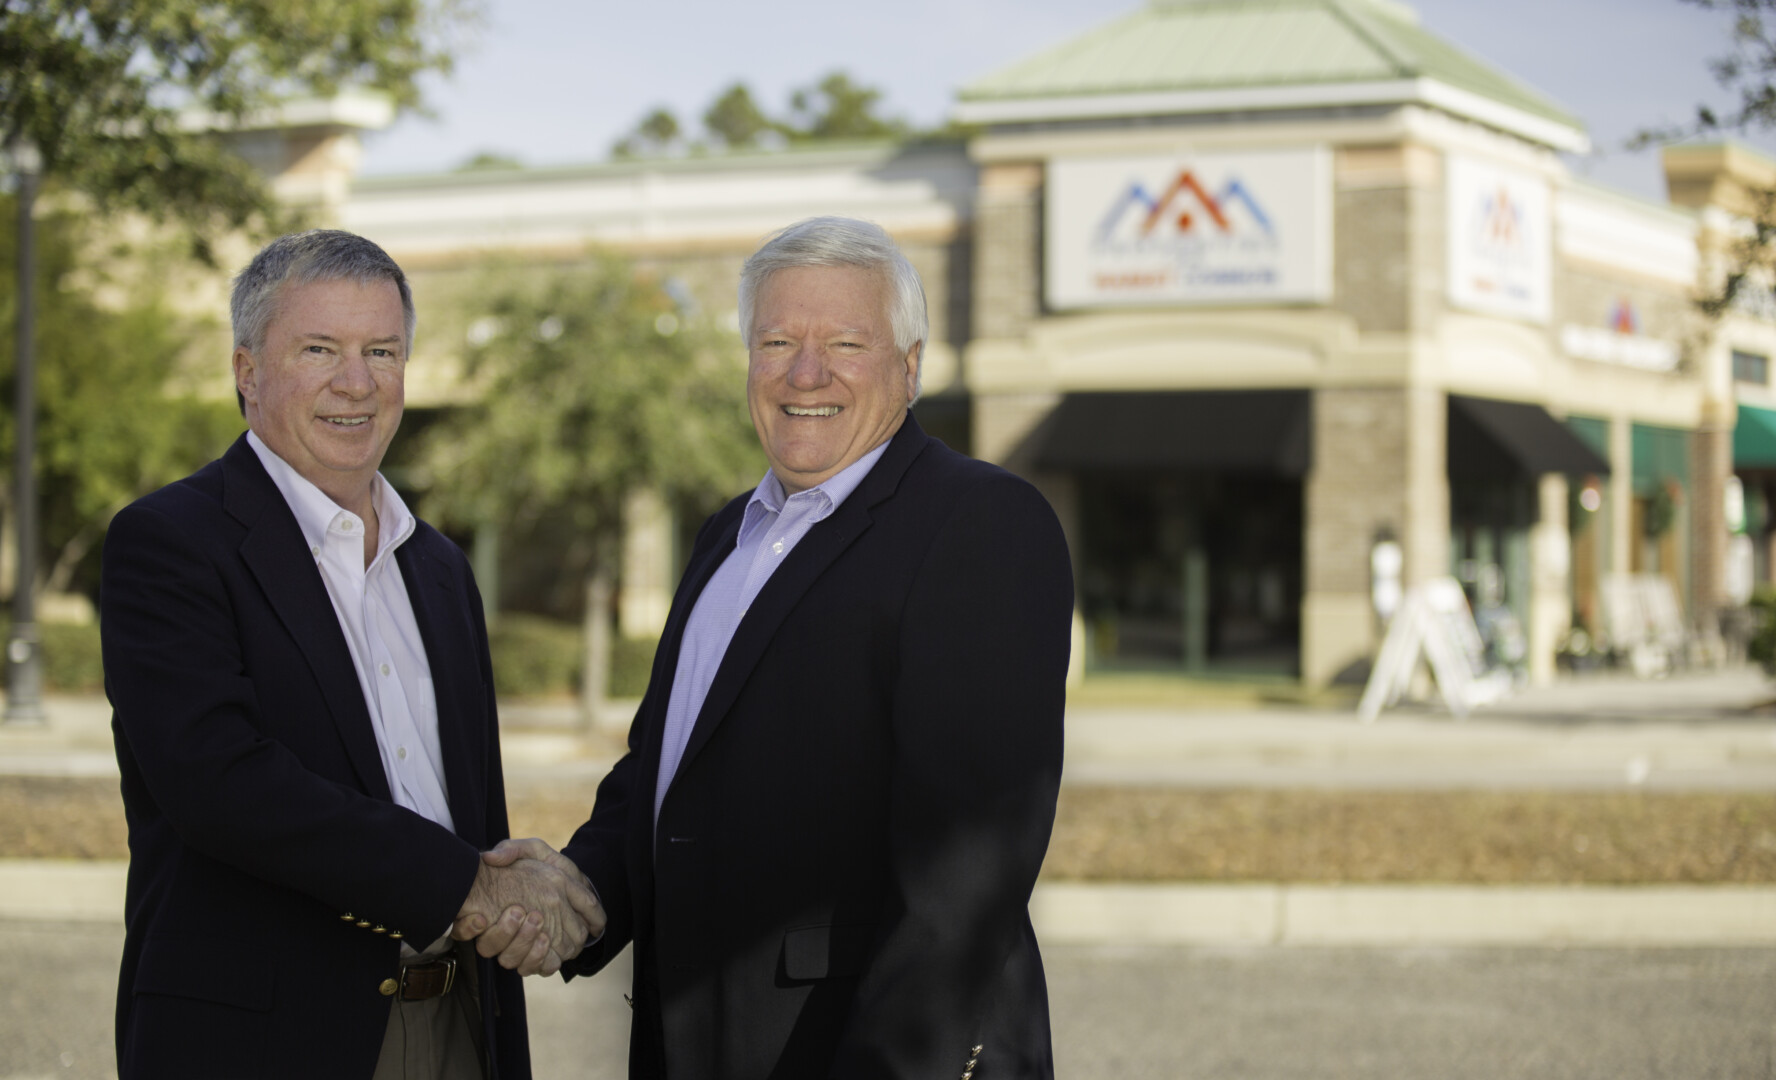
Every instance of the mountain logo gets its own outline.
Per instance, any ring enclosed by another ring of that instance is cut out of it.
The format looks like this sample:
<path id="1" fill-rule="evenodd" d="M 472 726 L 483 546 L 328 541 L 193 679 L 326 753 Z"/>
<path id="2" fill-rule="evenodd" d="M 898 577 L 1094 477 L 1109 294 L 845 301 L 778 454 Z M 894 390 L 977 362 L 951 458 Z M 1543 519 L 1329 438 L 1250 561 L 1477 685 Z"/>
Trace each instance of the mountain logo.
<path id="1" fill-rule="evenodd" d="M 1218 192 L 1209 192 L 1191 169 L 1182 169 L 1156 198 L 1140 180 L 1131 180 L 1113 202 L 1099 224 L 1098 241 L 1105 244 L 1133 221 L 1136 241 L 1168 237 L 1233 236 L 1249 231 L 1246 221 L 1266 238 L 1275 239 L 1273 220 L 1239 177 L 1230 177 Z"/>

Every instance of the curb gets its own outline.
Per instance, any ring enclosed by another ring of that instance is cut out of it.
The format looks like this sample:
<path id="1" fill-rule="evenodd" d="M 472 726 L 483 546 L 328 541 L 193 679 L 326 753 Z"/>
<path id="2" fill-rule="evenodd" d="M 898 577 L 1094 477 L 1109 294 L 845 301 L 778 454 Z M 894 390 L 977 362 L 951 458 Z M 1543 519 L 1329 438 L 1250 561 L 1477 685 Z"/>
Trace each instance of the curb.
<path id="1" fill-rule="evenodd" d="M 1048 944 L 1115 946 L 1496 946 L 1711 947 L 1776 946 L 1776 886 L 1479 886 L 1411 885 L 1368 886 L 1216 885 L 1044 882 L 1036 889 L 1029 906 L 1039 939 Z M 126 861 L 0 860 L 0 919 L 122 923 L 127 867 Z"/>
<path id="2" fill-rule="evenodd" d="M 1031 914 L 1043 942 L 1092 945 L 1459 946 L 1524 946 L 1711 947 L 1776 945 L 1776 886 L 1712 886 L 1198 885 L 1114 883 L 1042 883 L 1032 897 Z"/>

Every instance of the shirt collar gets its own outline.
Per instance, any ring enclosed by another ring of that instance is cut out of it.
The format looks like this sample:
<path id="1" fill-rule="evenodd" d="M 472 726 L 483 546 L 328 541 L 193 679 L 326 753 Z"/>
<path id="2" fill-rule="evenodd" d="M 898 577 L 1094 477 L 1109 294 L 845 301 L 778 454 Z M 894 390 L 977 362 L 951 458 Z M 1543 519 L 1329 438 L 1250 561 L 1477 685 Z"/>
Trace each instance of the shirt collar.
<path id="1" fill-rule="evenodd" d="M 749 499 L 736 540 L 738 547 L 766 515 L 780 513 L 791 500 L 812 502 L 817 504 L 810 514 L 810 525 L 831 515 L 857 488 L 887 450 L 888 439 L 821 484 L 788 497 L 774 471 L 768 470 Z"/>
<path id="2" fill-rule="evenodd" d="M 254 431 L 249 430 L 247 440 L 293 513 L 306 542 L 313 551 L 323 547 L 330 527 L 342 514 L 356 523 L 361 531 L 363 524 L 357 515 L 341 507 L 265 444 Z M 396 491 L 378 472 L 373 480 L 372 494 L 380 527 L 377 559 L 406 541 L 416 529 L 417 522 Z"/>

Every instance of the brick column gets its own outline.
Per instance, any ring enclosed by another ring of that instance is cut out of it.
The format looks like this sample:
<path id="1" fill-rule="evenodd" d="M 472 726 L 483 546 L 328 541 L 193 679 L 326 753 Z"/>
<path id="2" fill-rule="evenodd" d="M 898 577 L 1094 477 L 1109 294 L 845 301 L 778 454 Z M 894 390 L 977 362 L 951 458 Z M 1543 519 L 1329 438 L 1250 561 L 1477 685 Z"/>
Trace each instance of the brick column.
<path id="1" fill-rule="evenodd" d="M 1383 531 L 1398 539 L 1405 557 L 1404 579 L 1407 586 L 1448 572 L 1449 496 L 1446 469 L 1446 396 L 1438 390 L 1392 388 L 1335 388 L 1316 391 L 1314 398 L 1314 466 L 1306 484 L 1305 588 L 1303 597 L 1301 659 L 1303 684 L 1325 685 L 1350 663 L 1372 655 L 1379 643 L 1377 622 L 1370 599 L 1370 550 Z"/>
<path id="2" fill-rule="evenodd" d="M 1728 604 L 1726 570 L 1729 533 L 1725 509 L 1725 483 L 1732 474 L 1732 437 L 1731 404 L 1722 407 L 1712 401 L 1705 410 L 1703 423 L 1692 437 L 1689 517 L 1691 524 L 1691 622 L 1705 646 L 1718 651 L 1719 613 Z"/>

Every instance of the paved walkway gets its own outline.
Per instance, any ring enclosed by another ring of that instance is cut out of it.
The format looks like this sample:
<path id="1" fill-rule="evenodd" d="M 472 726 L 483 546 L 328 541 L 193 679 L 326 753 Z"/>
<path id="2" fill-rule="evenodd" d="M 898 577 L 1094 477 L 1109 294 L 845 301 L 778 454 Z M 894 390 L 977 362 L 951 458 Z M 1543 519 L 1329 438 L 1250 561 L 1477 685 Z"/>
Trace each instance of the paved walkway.
<path id="1" fill-rule="evenodd" d="M 1644 681 L 1606 675 L 1526 690 L 1463 721 L 1423 705 L 1392 710 L 1370 725 L 1359 723 L 1351 710 L 1258 704 L 1166 707 L 1077 703 L 1068 709 L 1066 781 L 1078 784 L 1171 784 L 1204 787 L 1407 789 L 1431 788 L 1776 791 L 1776 686 L 1759 672 L 1748 669 Z M 1045 940 L 1086 944 L 1776 945 L 1776 888 L 1346 886 L 1067 884 L 1042 885 L 1031 906 Z M 502 739 L 509 789 L 564 786 L 588 791 L 620 752 L 625 707 L 611 707 L 599 729 L 582 733 L 571 706 L 507 705 Z M 50 698 L 43 728 L 0 728 L 0 775 L 116 776 L 107 705 L 95 698 Z M 116 919 L 121 909 L 123 864 L 0 860 L 0 918 Z"/>

